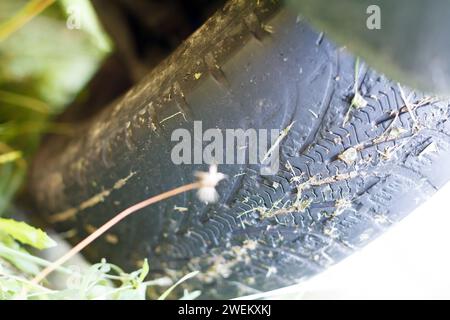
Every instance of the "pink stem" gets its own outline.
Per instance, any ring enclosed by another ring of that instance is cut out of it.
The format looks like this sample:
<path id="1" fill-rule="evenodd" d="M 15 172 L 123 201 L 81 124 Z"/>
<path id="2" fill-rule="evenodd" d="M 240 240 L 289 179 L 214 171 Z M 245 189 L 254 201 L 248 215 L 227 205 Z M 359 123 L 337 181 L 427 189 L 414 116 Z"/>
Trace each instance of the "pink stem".
<path id="1" fill-rule="evenodd" d="M 143 208 L 160 201 L 190 190 L 196 189 L 201 187 L 201 182 L 194 182 L 168 191 L 147 199 L 132 206 L 119 213 L 108 221 L 87 237 L 80 242 L 60 258 L 45 268 L 30 281 L 34 284 L 37 284 L 45 278 L 51 273 L 74 256 L 116 224 L 131 214 Z"/>

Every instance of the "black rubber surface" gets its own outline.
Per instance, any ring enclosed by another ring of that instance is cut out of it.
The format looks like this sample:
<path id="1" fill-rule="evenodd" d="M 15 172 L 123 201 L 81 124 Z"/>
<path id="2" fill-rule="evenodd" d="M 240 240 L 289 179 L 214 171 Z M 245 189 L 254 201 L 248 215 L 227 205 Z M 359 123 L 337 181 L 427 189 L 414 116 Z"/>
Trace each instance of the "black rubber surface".
<path id="1" fill-rule="evenodd" d="M 149 258 L 152 276 L 168 275 L 176 279 L 195 269 L 202 271 L 197 277 L 185 284 L 184 288 L 203 290 L 203 298 L 228 298 L 294 284 L 325 269 L 364 245 L 407 214 L 444 184 L 450 176 L 448 102 L 403 89 L 407 104 L 402 98 L 398 86 L 361 63 L 355 80 L 355 58 L 342 48 L 337 48 L 322 35 L 315 32 L 291 10 L 277 3 L 262 1 L 233 1 L 186 41 L 176 52 L 122 99 L 88 122 L 80 125 L 79 134 L 73 138 L 55 137 L 49 140 L 36 159 L 30 181 L 30 191 L 40 212 L 60 231 L 76 230 L 76 234 L 70 240 L 75 243 L 120 211 L 147 197 L 191 181 L 195 170 L 208 170 L 206 165 L 174 165 L 170 159 L 172 130 L 182 127 L 192 130 L 193 120 L 203 120 L 203 128 L 285 128 L 295 120 L 293 127 L 281 144 L 281 169 L 275 176 L 260 176 L 258 166 L 223 165 L 218 168 L 230 177 L 219 185 L 220 200 L 217 204 L 204 205 L 192 191 L 145 209 L 121 223 L 84 251 L 93 262 L 103 257 L 125 268 L 135 269 L 144 258 Z M 352 109 L 346 123 L 345 118 L 355 93 L 355 82 L 367 105 Z M 174 206 L 187 208 L 186 212 L 177 211 Z M 202 73 L 198 80 L 194 73 Z"/>

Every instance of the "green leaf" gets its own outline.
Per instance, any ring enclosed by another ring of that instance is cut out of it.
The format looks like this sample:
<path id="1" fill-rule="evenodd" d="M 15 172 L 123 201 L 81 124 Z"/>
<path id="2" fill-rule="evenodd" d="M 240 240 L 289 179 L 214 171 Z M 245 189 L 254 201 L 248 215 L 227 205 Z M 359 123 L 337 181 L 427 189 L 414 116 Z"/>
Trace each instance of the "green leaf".
<path id="1" fill-rule="evenodd" d="M 140 275 L 138 279 L 139 283 L 142 283 L 145 279 L 149 272 L 149 266 L 148 261 L 149 260 L 145 259 L 143 265 L 141 269 Z"/>
<path id="2" fill-rule="evenodd" d="M 44 232 L 41 229 L 35 228 L 23 222 L 19 222 L 11 219 L 0 218 L 0 231 L 4 232 L 20 242 L 34 247 L 38 249 L 43 249 L 55 246 L 56 242 L 53 240 Z"/>
<path id="3" fill-rule="evenodd" d="M 9 163 L 7 162 L 12 162 L 22 157 L 22 153 L 19 151 L 10 151 L 12 152 L 5 153 L 0 155 L 0 164 Z"/>

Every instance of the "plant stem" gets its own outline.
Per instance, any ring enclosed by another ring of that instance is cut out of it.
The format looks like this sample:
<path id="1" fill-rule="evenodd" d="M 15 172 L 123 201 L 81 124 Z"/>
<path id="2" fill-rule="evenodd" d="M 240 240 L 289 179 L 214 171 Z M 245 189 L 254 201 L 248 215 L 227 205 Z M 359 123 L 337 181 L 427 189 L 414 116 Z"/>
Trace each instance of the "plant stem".
<path id="1" fill-rule="evenodd" d="M 160 201 L 188 191 L 202 187 L 202 182 L 194 182 L 165 192 L 147 199 L 132 206 L 119 213 L 100 227 L 87 237 L 80 242 L 74 247 L 60 258 L 44 269 L 30 281 L 33 283 L 37 284 L 45 278 L 51 273 L 74 256 L 116 224 L 131 214 L 143 208 Z"/>
<path id="2" fill-rule="evenodd" d="M 7 255 L 18 257 L 44 267 L 52 265 L 50 264 L 52 263 L 40 258 L 27 253 L 23 252 L 10 248 L 7 247 L 1 244 L 0 245 L 0 257 Z M 73 272 L 69 269 L 68 269 L 61 267 L 56 268 L 63 273 L 70 275 Z"/>
<path id="3" fill-rule="evenodd" d="M 16 276 L 14 275 L 7 274 L 0 271 L 0 280 L 3 276 L 3 278 L 10 279 L 27 284 L 46 293 L 52 293 L 53 291 L 47 288 L 34 283 L 32 283 L 25 278 Z"/>

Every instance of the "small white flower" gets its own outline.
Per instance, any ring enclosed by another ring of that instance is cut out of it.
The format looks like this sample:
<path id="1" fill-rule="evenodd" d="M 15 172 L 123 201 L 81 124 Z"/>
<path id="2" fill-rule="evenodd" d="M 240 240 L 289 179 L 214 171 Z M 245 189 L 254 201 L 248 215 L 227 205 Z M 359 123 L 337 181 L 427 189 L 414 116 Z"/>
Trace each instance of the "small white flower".
<path id="1" fill-rule="evenodd" d="M 221 173 L 217 171 L 217 165 L 211 165 L 208 172 L 196 172 L 195 175 L 199 181 L 201 185 L 197 193 L 200 200 L 206 203 L 212 203 L 217 201 L 219 197 L 218 193 L 215 189 L 216 185 L 222 180 L 226 178 L 226 175 Z"/>

